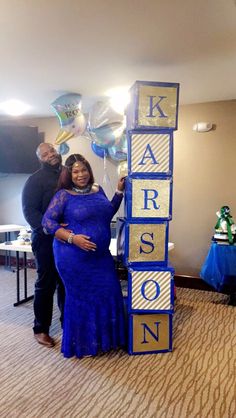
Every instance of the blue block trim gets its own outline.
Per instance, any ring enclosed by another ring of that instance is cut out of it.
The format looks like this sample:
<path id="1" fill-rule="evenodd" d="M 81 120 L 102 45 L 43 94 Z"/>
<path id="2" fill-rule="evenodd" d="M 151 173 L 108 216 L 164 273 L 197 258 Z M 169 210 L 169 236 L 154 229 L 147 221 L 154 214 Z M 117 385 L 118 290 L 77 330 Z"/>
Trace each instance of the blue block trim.
<path id="1" fill-rule="evenodd" d="M 166 130 L 154 132 L 155 131 L 150 131 L 150 132 L 142 130 L 132 130 L 127 132 L 128 158 L 127 160 L 128 164 L 128 173 L 129 177 L 141 176 L 145 178 L 148 177 L 152 176 L 158 178 L 167 177 L 171 177 L 173 174 L 173 132 L 174 131 L 170 132 Z M 168 171 L 164 172 L 157 172 L 155 173 L 147 171 L 143 172 L 136 171 L 132 171 L 131 163 L 133 154 L 132 147 L 132 136 L 136 134 L 146 135 L 149 134 L 151 135 L 156 134 L 165 134 L 169 135 L 169 167 Z"/>
<path id="2" fill-rule="evenodd" d="M 174 315 L 169 315 L 167 314 L 169 318 L 169 346 L 167 349 L 161 350 L 157 350 L 141 352 L 135 352 L 133 349 L 133 316 L 135 315 L 129 314 L 128 319 L 128 354 L 131 355 L 136 355 L 155 354 L 161 353 L 172 352 L 173 350 L 173 337 L 172 339 L 173 331 L 173 321 L 172 316 Z"/>
<path id="3" fill-rule="evenodd" d="M 130 221 L 125 218 L 118 218 L 117 223 L 117 249 L 118 247 L 117 255 L 117 259 L 122 262 L 125 266 L 136 267 L 140 268 L 141 266 L 145 266 L 144 268 L 160 267 L 167 267 L 168 263 L 168 249 L 169 227 L 169 222 L 165 221 L 154 221 L 149 219 L 144 221 L 143 219 L 139 221 Z M 145 225 L 153 225 L 164 224 L 166 228 L 165 240 L 164 259 L 161 261 L 156 260 L 152 261 L 141 261 L 137 262 L 137 261 L 133 262 L 129 261 L 129 224 L 138 225 L 140 224 Z"/>
<path id="4" fill-rule="evenodd" d="M 148 265 L 146 269 L 145 266 L 141 266 L 143 267 L 134 267 L 136 268 L 129 267 L 128 270 L 128 290 L 127 309 L 129 314 L 133 313 L 146 314 L 154 314 L 152 313 L 161 314 L 173 314 L 174 312 L 174 269 L 171 267 L 151 267 L 151 269 Z M 171 273 L 170 290 L 170 309 L 136 309 L 138 308 L 134 309 L 132 307 L 132 274 L 134 271 L 138 271 L 163 272 L 167 271 Z"/>
<path id="5" fill-rule="evenodd" d="M 178 120 L 179 98 L 179 83 L 163 82 L 159 82 L 143 81 L 137 80 L 134 84 L 130 89 L 130 93 L 131 99 L 129 106 L 127 108 L 127 130 L 136 129 L 151 130 L 149 131 L 155 130 L 160 132 L 164 130 L 171 131 L 178 129 Z M 175 126 L 170 128 L 168 127 L 161 127 L 156 126 L 152 127 L 138 124 L 138 120 L 139 98 L 139 86 L 169 87 L 176 88 L 176 111 Z"/>
<path id="6" fill-rule="evenodd" d="M 129 221 L 135 221 L 144 222 L 144 224 L 147 220 L 158 221 L 170 221 L 172 218 L 173 196 L 173 178 L 169 177 L 163 175 L 158 177 L 154 175 L 149 173 L 149 174 L 148 178 L 142 175 L 128 176 L 130 177 L 126 178 L 125 185 L 125 189 L 124 210 L 125 218 Z M 137 217 L 133 215 L 132 210 L 133 193 L 132 192 L 132 181 L 136 179 L 141 180 L 170 180 L 169 206 L 169 212 L 168 216 L 164 217 L 163 216 L 149 217 Z"/>

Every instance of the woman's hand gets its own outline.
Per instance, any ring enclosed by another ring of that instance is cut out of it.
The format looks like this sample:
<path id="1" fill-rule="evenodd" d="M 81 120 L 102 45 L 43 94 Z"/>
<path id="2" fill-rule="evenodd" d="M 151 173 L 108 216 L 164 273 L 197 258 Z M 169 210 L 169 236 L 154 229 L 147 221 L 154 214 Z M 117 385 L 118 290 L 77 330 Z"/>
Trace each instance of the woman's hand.
<path id="1" fill-rule="evenodd" d="M 125 177 L 123 177 L 119 179 L 117 186 L 117 190 L 121 192 L 125 191 L 124 190 L 125 184 Z"/>
<path id="2" fill-rule="evenodd" d="M 73 236 L 73 244 L 77 246 L 86 251 L 95 251 L 97 247 L 96 244 L 90 241 L 90 237 L 82 234 L 78 234 Z"/>

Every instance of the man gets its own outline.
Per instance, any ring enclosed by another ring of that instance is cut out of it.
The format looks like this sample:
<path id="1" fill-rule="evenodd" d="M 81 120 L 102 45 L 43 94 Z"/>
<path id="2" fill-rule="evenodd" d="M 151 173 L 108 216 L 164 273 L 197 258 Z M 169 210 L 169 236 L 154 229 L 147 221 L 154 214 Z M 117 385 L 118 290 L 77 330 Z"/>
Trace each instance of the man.
<path id="1" fill-rule="evenodd" d="M 61 318 L 63 317 L 64 297 L 64 288 L 60 278 L 55 267 L 52 247 L 53 239 L 52 235 L 46 235 L 41 225 L 42 218 L 56 189 L 58 179 L 62 168 L 61 161 L 61 157 L 50 143 L 41 143 L 36 150 L 36 154 L 41 164 L 41 168 L 30 176 L 27 180 L 23 189 L 22 200 L 23 213 L 32 230 L 32 249 L 35 256 L 37 271 L 37 278 L 35 283 L 34 302 L 34 314 L 35 316 L 33 329 L 35 337 L 38 343 L 48 347 L 54 347 L 54 340 L 49 336 L 49 329 L 51 324 L 53 309 L 53 296 L 57 287 L 57 299 L 61 314 Z"/>

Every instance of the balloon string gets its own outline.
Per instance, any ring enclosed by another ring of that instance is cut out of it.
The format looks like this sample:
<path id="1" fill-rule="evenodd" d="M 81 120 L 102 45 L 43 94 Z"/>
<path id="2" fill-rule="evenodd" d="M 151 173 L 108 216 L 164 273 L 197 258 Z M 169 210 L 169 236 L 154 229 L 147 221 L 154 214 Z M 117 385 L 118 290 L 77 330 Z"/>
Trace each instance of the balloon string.
<path id="1" fill-rule="evenodd" d="M 108 195 L 109 198 L 109 191 L 111 191 L 111 196 L 115 195 L 114 194 L 114 189 L 113 189 L 111 181 L 109 175 L 107 171 L 107 159 L 105 153 L 104 154 L 103 163 L 104 167 L 104 171 L 103 182 L 104 188 Z M 121 216 L 120 208 L 117 213 L 118 217 L 122 217 Z M 107 188 L 108 185 L 110 190 L 108 190 L 108 186 Z"/>
<path id="2" fill-rule="evenodd" d="M 106 154 L 104 151 L 104 156 L 103 160 L 104 164 L 104 172 L 106 172 Z"/>
<path id="3" fill-rule="evenodd" d="M 107 187 L 108 185 L 111 193 L 114 193 L 112 185 L 107 169 L 107 163 L 106 156 L 104 153 L 103 165 L 104 163 L 104 170 L 103 183 L 104 187 L 108 194 L 109 194 L 109 191 Z"/>

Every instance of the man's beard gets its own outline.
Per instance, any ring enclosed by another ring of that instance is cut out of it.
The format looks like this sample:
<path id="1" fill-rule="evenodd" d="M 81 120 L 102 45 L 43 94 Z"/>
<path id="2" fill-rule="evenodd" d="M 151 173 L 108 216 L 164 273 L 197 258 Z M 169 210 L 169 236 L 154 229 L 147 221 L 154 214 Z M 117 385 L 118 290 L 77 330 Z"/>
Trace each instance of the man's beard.
<path id="1" fill-rule="evenodd" d="M 62 162 L 62 158 L 61 154 L 58 154 L 58 162 L 54 165 L 53 166 L 53 167 L 58 168 L 61 166 Z"/>
<path id="2" fill-rule="evenodd" d="M 56 169 L 58 169 L 62 164 L 62 157 L 59 153 L 58 155 L 58 162 L 54 164 L 53 165 L 47 162 L 42 162 L 42 165 L 46 167 L 50 167 Z"/>

